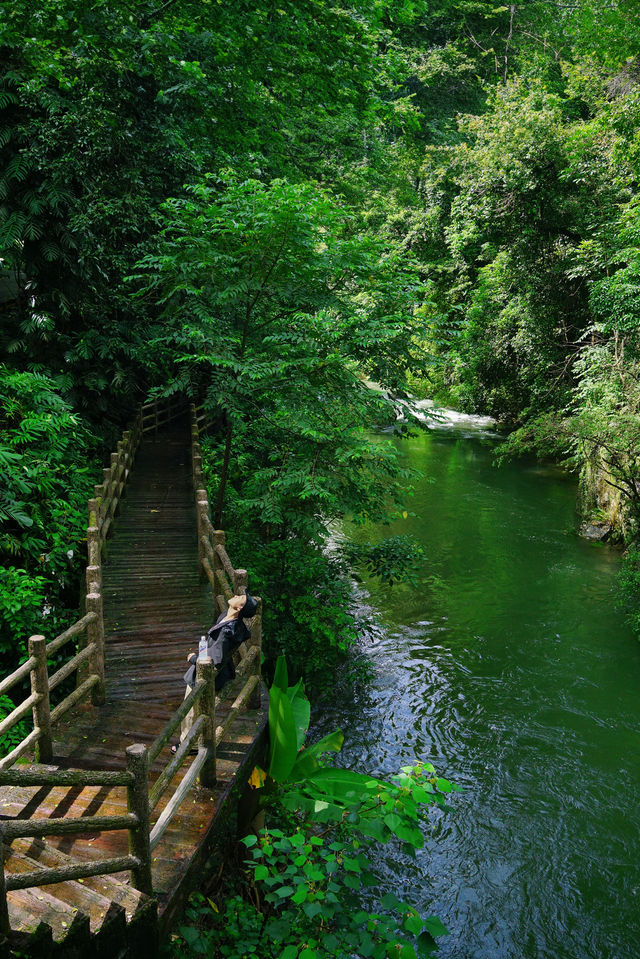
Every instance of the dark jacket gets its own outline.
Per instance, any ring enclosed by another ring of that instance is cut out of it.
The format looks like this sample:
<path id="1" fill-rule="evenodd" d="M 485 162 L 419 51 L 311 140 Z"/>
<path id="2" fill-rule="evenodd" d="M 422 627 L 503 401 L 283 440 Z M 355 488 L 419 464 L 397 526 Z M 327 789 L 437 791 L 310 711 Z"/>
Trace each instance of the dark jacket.
<path id="1" fill-rule="evenodd" d="M 247 593 L 245 603 L 236 619 L 225 620 L 225 613 L 221 614 L 216 622 L 207 633 L 207 656 L 211 658 L 216 668 L 215 688 L 218 692 L 226 683 L 234 678 L 236 674 L 233 659 L 233 655 L 242 643 L 250 637 L 250 631 L 244 620 L 252 618 L 257 610 L 257 601 Z M 192 664 L 184 675 L 184 682 L 191 687 L 195 684 L 197 654 L 193 653 L 191 660 Z"/>

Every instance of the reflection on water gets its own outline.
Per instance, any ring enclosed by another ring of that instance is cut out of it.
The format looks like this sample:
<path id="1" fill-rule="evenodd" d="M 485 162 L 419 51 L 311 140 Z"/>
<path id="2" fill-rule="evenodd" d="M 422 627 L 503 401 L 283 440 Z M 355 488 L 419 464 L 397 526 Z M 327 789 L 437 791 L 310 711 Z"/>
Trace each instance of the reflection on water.
<path id="1" fill-rule="evenodd" d="M 492 441 L 433 431 L 401 443 L 408 462 L 436 482 L 422 482 L 409 507 L 417 516 L 390 528 L 355 533 L 365 538 L 411 532 L 426 549 L 420 589 L 370 587 L 367 599 L 383 624 L 366 641 L 374 678 L 359 700 L 334 707 L 321 718 L 320 727 L 342 726 L 346 735 L 343 763 L 386 775 L 415 758 L 432 761 L 440 772 L 465 787 L 454 799 L 455 812 L 435 815 L 425 849 L 413 860 L 389 849 L 384 868 L 392 886 L 444 920 L 453 934 L 441 941 L 440 956 L 463 959 L 635 959 L 640 955 L 640 648 L 615 607 L 615 580 L 620 555 L 615 549 L 582 541 L 575 535 L 575 484 L 561 474 L 524 464 L 492 467 Z"/>

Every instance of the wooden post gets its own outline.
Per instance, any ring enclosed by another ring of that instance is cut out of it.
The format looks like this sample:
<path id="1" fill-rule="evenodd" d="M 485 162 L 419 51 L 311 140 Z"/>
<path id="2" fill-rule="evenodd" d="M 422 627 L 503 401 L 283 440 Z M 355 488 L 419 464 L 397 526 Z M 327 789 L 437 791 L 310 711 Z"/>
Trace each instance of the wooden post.
<path id="1" fill-rule="evenodd" d="M 88 564 L 90 566 L 100 566 L 101 557 L 100 534 L 97 526 L 91 526 L 87 528 L 87 542 Z"/>
<path id="2" fill-rule="evenodd" d="M 258 604 L 257 611 L 253 619 L 251 630 L 251 647 L 257 647 L 258 651 L 255 660 L 254 669 L 254 673 L 260 680 L 261 674 L 262 644 L 262 601 L 260 597 L 255 597 Z M 252 694 L 249 703 L 249 709 L 259 709 L 261 704 L 261 684 L 259 682 Z"/>
<path id="3" fill-rule="evenodd" d="M 204 476 L 202 466 L 202 455 L 199 453 L 195 453 L 193 457 L 194 481 L 194 486 L 196 489 L 201 488 L 204 484 Z"/>
<path id="4" fill-rule="evenodd" d="M 201 786 L 211 788 L 216 784 L 215 715 L 215 670 L 213 662 L 209 657 L 202 660 L 198 659 L 196 666 L 196 681 L 202 680 L 206 681 L 206 687 L 195 706 L 195 719 L 202 715 L 206 716 L 206 722 L 198 741 L 199 747 L 204 747 L 207 752 L 207 758 L 200 773 L 199 782 Z"/>
<path id="5" fill-rule="evenodd" d="M 138 824 L 129 829 L 129 852 L 139 860 L 139 865 L 132 870 L 132 881 L 135 888 L 148 895 L 153 895 L 153 889 L 151 868 L 150 825 L 148 779 L 148 752 L 146 746 L 138 743 L 128 746 L 126 750 L 126 760 L 127 770 L 134 775 L 134 782 L 127 787 L 127 802 L 128 812 L 137 815 Z"/>
<path id="6" fill-rule="evenodd" d="M 39 698 L 32 708 L 34 726 L 40 729 L 40 736 L 35 748 L 36 763 L 50 763 L 53 758 L 50 715 L 49 684 L 47 666 L 46 639 L 41 635 L 30 636 L 28 643 L 28 654 L 36 659 L 36 663 L 30 674 L 32 694 L 36 694 Z"/>
<path id="7" fill-rule="evenodd" d="M 86 606 L 87 612 L 95 612 L 97 618 L 87 626 L 87 642 L 95 644 L 95 648 L 91 655 L 89 662 L 90 673 L 98 676 L 98 682 L 92 689 L 92 704 L 101 706 L 105 701 L 104 643 L 104 628 L 102 596 L 97 583 L 91 583 L 91 591 L 86 598 Z"/>
<path id="8" fill-rule="evenodd" d="M 247 592 L 248 578 L 248 572 L 244 569 L 238 569 L 234 571 L 233 583 L 234 595 L 243 595 Z"/>
<path id="9" fill-rule="evenodd" d="M 95 527 L 100 528 L 100 504 L 97 498 L 93 498 L 88 500 L 88 528 L 92 528 Z"/>
<path id="10" fill-rule="evenodd" d="M 215 549 L 216 546 L 225 547 L 226 539 L 225 531 L 221 530 L 215 530 L 213 533 L 214 559 L 214 581 L 217 583 L 215 576 L 216 569 L 223 569 L 223 564 Z M 215 595 L 215 609 L 216 615 L 226 610 L 219 601 L 218 594 Z"/>
<path id="11" fill-rule="evenodd" d="M 10 932 L 10 925 L 6 893 L 6 886 L 4 868 L 4 829 L 0 823 L 0 935 L 8 936 Z"/>
<path id="12" fill-rule="evenodd" d="M 87 594 L 92 593 L 92 584 L 97 584 L 97 592 L 101 592 L 102 581 L 101 570 L 101 565 L 88 565 L 86 569 L 86 590 Z"/>
<path id="13" fill-rule="evenodd" d="M 200 577 L 204 579 L 206 575 L 203 565 L 203 560 L 205 556 L 205 550 L 202 541 L 202 537 L 206 534 L 207 526 L 205 519 L 209 514 L 209 505 L 206 490 L 202 489 L 197 489 L 196 494 L 196 510 L 197 524 L 198 546 L 198 558 Z"/>
<path id="14" fill-rule="evenodd" d="M 101 566 L 88 566 L 86 569 L 86 590 L 81 597 L 81 607 L 84 615 L 87 611 L 86 597 L 93 593 L 102 593 L 102 585 Z M 85 659 L 79 666 L 76 672 L 76 687 L 80 686 L 89 676 L 92 670 L 92 664 Z M 82 652 L 89 641 L 88 630 L 79 634 L 78 639 L 78 652 Z"/>

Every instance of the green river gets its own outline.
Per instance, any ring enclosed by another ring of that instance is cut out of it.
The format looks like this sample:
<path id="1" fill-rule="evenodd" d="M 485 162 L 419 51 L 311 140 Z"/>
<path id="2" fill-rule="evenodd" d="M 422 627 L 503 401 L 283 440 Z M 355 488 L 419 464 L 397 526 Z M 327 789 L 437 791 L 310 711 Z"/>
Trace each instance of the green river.
<path id="1" fill-rule="evenodd" d="M 320 727 L 341 726 L 346 735 L 342 763 L 376 774 L 389 774 L 415 759 L 432 761 L 439 772 L 465 788 L 451 797 L 452 812 L 434 814 L 425 847 L 414 860 L 387 846 L 381 866 L 388 886 L 444 921 L 452 934 L 440 940 L 439 956 L 467 959 L 638 959 L 640 944 L 640 647 L 614 603 L 620 551 L 584 541 L 577 534 L 575 482 L 555 469 L 521 462 L 497 468 L 492 463 L 497 439 L 483 420 L 451 414 L 439 427 L 399 443 L 408 464 L 425 474 L 408 506 L 415 515 L 384 530 L 368 530 L 364 536 L 412 533 L 425 549 L 419 588 L 367 586 L 361 601 L 382 623 L 362 638 L 374 679 L 356 698 L 325 710 Z"/>

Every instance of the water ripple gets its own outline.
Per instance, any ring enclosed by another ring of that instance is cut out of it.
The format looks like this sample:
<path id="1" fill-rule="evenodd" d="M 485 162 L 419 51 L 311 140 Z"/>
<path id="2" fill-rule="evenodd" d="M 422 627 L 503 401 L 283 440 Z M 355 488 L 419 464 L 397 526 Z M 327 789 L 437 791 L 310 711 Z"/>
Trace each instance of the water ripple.
<path id="1" fill-rule="evenodd" d="M 452 934 L 440 941 L 440 959 L 637 959 L 640 952 L 640 649 L 611 603 L 618 556 L 605 548 L 595 550 L 571 534 L 574 490 L 563 476 L 530 468 L 492 469 L 489 450 L 480 445 L 425 434 L 402 448 L 409 462 L 437 480 L 417 493 L 415 510 L 426 518 L 411 527 L 423 544 L 426 557 L 421 591 L 392 591 L 370 585 L 368 620 L 376 610 L 383 626 L 369 631 L 364 647 L 373 672 L 370 688 L 355 702 L 339 702 L 318 718 L 317 735 L 339 724 L 347 734 L 341 762 L 385 776 L 416 759 L 432 761 L 439 772 L 465 787 L 451 799 L 452 813 L 435 812 L 429 819 L 425 848 L 413 859 L 394 846 L 385 847 L 379 863 L 382 881 L 444 920 Z"/>

